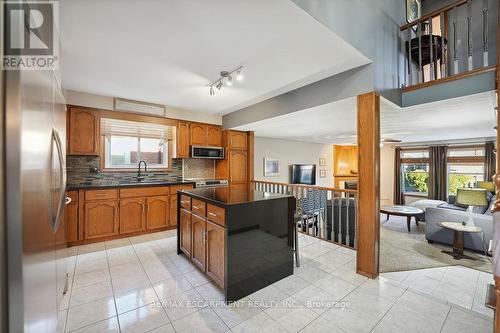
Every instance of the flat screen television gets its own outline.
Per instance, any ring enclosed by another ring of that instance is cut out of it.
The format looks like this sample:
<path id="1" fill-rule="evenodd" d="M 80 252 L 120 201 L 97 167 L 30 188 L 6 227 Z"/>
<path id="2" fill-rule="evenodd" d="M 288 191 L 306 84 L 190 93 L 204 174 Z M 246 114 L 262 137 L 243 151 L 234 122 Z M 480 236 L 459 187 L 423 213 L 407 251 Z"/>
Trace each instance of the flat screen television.
<path id="1" fill-rule="evenodd" d="M 316 165 L 312 164 L 293 164 L 291 168 L 292 168 L 291 177 L 291 183 L 295 184 L 316 185 Z"/>

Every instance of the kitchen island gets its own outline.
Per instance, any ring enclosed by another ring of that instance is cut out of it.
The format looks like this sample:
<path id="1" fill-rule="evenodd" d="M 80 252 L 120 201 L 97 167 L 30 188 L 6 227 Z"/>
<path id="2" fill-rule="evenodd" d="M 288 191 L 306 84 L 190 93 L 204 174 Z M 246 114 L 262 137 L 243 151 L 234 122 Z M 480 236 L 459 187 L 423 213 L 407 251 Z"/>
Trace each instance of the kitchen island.
<path id="1" fill-rule="evenodd" d="M 295 210 L 295 200 L 294 196 L 268 193 L 245 188 L 235 190 L 227 187 L 222 188 L 184 190 L 178 191 L 178 209 L 177 230 L 178 236 L 177 253 L 185 255 L 201 270 L 209 276 L 224 292 L 226 303 L 236 301 L 279 280 L 293 274 L 293 214 Z"/>

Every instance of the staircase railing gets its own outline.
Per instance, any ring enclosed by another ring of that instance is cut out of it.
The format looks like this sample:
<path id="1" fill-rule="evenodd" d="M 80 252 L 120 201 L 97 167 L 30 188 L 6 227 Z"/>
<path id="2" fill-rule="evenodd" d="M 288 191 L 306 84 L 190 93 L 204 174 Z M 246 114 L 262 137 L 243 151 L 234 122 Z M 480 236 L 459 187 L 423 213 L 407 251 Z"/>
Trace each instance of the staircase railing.
<path id="1" fill-rule="evenodd" d="M 497 62 L 496 52 L 498 31 L 498 1 L 484 0 L 461 0 L 426 14 L 416 20 L 401 26 L 402 49 L 405 55 L 405 72 L 404 85 L 408 88 L 438 80 L 449 79 L 463 75 L 486 71 L 495 70 Z"/>
<path id="2" fill-rule="evenodd" d="M 356 212 L 357 204 L 357 190 L 342 189 L 338 188 L 293 184 L 253 180 L 252 185 L 253 189 L 273 193 L 293 195 L 297 199 L 296 221 L 299 232 L 331 242 L 352 248 L 356 248 L 356 236 L 357 216 Z"/>

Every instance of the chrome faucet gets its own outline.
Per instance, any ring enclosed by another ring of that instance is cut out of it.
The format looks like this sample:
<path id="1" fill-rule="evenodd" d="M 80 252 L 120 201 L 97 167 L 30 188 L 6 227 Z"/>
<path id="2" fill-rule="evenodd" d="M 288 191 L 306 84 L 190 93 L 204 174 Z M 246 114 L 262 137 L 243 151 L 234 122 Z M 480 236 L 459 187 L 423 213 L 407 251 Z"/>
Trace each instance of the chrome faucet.
<path id="1" fill-rule="evenodd" d="M 143 160 L 141 160 L 138 165 L 138 173 L 137 177 L 139 180 L 145 178 L 141 176 L 141 164 L 144 163 L 144 171 L 146 175 L 147 173 L 147 163 Z"/>

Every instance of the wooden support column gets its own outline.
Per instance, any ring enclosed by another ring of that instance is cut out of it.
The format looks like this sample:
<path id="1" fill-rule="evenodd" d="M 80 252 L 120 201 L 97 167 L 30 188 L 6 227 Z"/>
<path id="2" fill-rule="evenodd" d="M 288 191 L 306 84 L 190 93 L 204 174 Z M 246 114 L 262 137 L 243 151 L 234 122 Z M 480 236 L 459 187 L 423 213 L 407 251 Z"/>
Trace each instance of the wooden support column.
<path id="1" fill-rule="evenodd" d="M 248 163 L 247 170 L 247 182 L 249 187 L 253 186 L 252 185 L 251 183 L 254 179 L 254 133 L 253 131 L 249 131 L 248 133 L 247 131 L 247 139 L 248 155 L 247 159 Z"/>
<path id="2" fill-rule="evenodd" d="M 379 254 L 380 220 L 379 206 L 380 196 L 380 96 L 373 92 L 357 96 L 357 126 L 358 148 L 358 193 L 357 216 L 357 262 L 356 269 L 358 273 L 371 278 L 376 278 L 379 273 Z"/>

